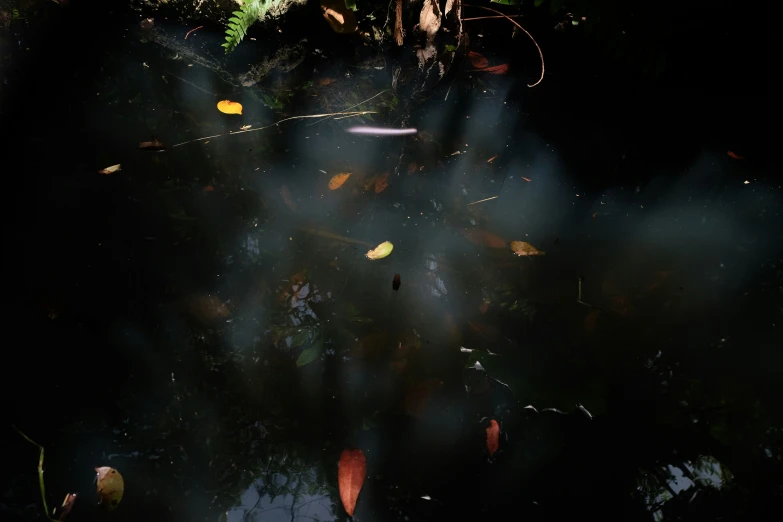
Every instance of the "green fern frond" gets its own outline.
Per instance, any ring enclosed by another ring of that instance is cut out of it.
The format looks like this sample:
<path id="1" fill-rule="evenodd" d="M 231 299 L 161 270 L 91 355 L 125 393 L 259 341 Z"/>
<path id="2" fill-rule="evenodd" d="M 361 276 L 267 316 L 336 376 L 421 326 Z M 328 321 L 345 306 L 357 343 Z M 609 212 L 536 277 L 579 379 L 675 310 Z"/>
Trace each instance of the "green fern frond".
<path id="1" fill-rule="evenodd" d="M 226 33 L 225 41 L 222 45 L 225 49 L 226 53 L 231 52 L 243 39 L 246 35 L 248 30 L 255 22 L 264 17 L 268 9 L 270 2 L 274 2 L 274 0 L 245 0 L 238 11 L 234 11 L 228 22 L 225 33 Z"/>

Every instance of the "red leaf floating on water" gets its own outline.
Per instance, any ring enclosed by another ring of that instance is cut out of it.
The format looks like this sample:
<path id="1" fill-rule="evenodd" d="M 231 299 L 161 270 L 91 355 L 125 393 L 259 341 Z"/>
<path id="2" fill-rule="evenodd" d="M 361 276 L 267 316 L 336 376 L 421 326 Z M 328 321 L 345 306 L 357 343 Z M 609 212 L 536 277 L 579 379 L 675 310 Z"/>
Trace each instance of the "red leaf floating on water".
<path id="1" fill-rule="evenodd" d="M 486 428 L 487 440 L 487 449 L 491 457 L 499 448 L 499 444 L 500 426 L 496 420 L 492 419 L 490 422 L 490 426 Z"/>
<path id="2" fill-rule="evenodd" d="M 375 194 L 380 193 L 385 190 L 388 186 L 388 173 L 384 173 L 375 180 Z"/>
<path id="3" fill-rule="evenodd" d="M 358 497 L 366 474 L 366 461 L 363 452 L 359 449 L 347 449 L 342 452 L 338 467 L 338 481 L 340 496 L 342 502 L 345 510 L 349 516 L 353 516 Z"/>
<path id="4" fill-rule="evenodd" d="M 480 54 L 476 52 L 471 51 L 468 53 L 468 57 L 472 65 L 478 69 L 483 69 L 487 67 L 489 63 L 487 59 Z"/>
<path id="5" fill-rule="evenodd" d="M 502 64 L 497 66 L 487 67 L 479 70 L 483 72 L 487 72 L 491 74 L 500 75 L 505 75 L 508 71 L 508 64 Z"/>
<path id="6" fill-rule="evenodd" d="M 587 332 L 591 332 L 595 330 L 596 323 L 600 315 L 600 310 L 596 309 L 592 309 L 586 316 L 584 320 L 584 327 Z"/>
<path id="7" fill-rule="evenodd" d="M 744 159 L 744 157 L 737 154 L 732 151 L 728 151 L 727 153 L 729 157 L 736 160 L 740 160 Z"/>

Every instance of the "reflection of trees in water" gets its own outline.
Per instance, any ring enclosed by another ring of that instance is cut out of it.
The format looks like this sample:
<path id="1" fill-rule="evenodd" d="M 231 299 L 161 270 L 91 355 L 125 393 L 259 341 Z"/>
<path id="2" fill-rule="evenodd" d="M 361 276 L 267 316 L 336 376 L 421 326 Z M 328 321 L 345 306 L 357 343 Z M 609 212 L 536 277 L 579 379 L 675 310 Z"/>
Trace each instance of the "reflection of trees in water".
<path id="1" fill-rule="evenodd" d="M 246 488 L 238 495 L 239 501 L 227 510 L 221 518 L 224 522 L 310 519 L 311 520 L 326 520 L 334 518 L 332 513 L 333 505 L 338 502 L 339 497 L 333 477 L 321 462 L 314 462 L 301 456 L 303 447 L 298 449 L 293 445 L 287 444 L 270 448 L 266 464 L 246 473 L 239 488 Z"/>

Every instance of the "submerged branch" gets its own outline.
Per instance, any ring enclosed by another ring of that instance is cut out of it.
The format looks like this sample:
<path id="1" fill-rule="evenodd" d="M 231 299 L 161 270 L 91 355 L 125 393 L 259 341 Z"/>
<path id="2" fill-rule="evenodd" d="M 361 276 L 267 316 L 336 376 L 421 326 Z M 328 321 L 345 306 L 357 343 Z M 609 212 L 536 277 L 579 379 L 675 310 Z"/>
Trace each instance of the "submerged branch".
<path id="1" fill-rule="evenodd" d="M 39 450 L 39 454 L 38 473 L 39 485 L 42 501 L 46 517 L 52 522 L 56 522 L 49 513 L 48 503 L 47 505 L 44 481 L 44 472 L 43 468 L 44 458 L 44 447 L 34 441 L 21 431 L 15 426 L 12 426 L 14 430 L 26 440 L 37 447 Z"/>
<path id="2" fill-rule="evenodd" d="M 236 135 L 264 130 L 275 126 L 287 121 L 299 119 L 314 118 L 327 118 L 337 116 L 350 117 L 355 116 L 359 116 L 367 114 L 376 114 L 378 111 L 345 111 L 339 112 L 325 114 L 305 115 L 288 117 L 266 126 L 257 128 L 237 131 L 232 131 L 215 135 L 202 137 L 176 144 L 170 147 L 173 148 L 199 141 L 231 135 Z"/>

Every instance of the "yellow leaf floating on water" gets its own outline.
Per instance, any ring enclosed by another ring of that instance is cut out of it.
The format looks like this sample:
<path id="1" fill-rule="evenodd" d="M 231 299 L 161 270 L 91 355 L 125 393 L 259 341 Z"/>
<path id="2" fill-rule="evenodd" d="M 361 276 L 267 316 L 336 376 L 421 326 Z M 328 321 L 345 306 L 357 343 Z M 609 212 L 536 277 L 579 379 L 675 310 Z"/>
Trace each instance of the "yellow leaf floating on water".
<path id="1" fill-rule="evenodd" d="M 122 498 L 124 491 L 124 480 L 121 474 L 115 468 L 105 467 L 95 468 L 97 475 L 97 491 L 100 498 L 100 503 L 106 510 L 114 510 L 119 504 Z"/>
<path id="2" fill-rule="evenodd" d="M 242 106 L 240 103 L 227 100 L 223 100 L 218 103 L 217 107 L 219 111 L 225 114 L 235 114 L 242 115 Z"/>
<path id="3" fill-rule="evenodd" d="M 534 256 L 545 255 L 545 252 L 540 251 L 527 242 L 519 241 L 512 241 L 510 244 L 510 248 L 512 252 L 519 256 Z"/>
<path id="4" fill-rule="evenodd" d="M 332 177 L 329 182 L 328 185 L 329 190 L 335 190 L 341 187 L 353 173 L 339 173 Z"/>
<path id="5" fill-rule="evenodd" d="M 384 258 L 388 256 L 392 252 L 393 248 L 393 243 L 386 241 L 377 246 L 376 248 L 367 252 L 366 257 L 371 260 L 375 260 Z"/>

